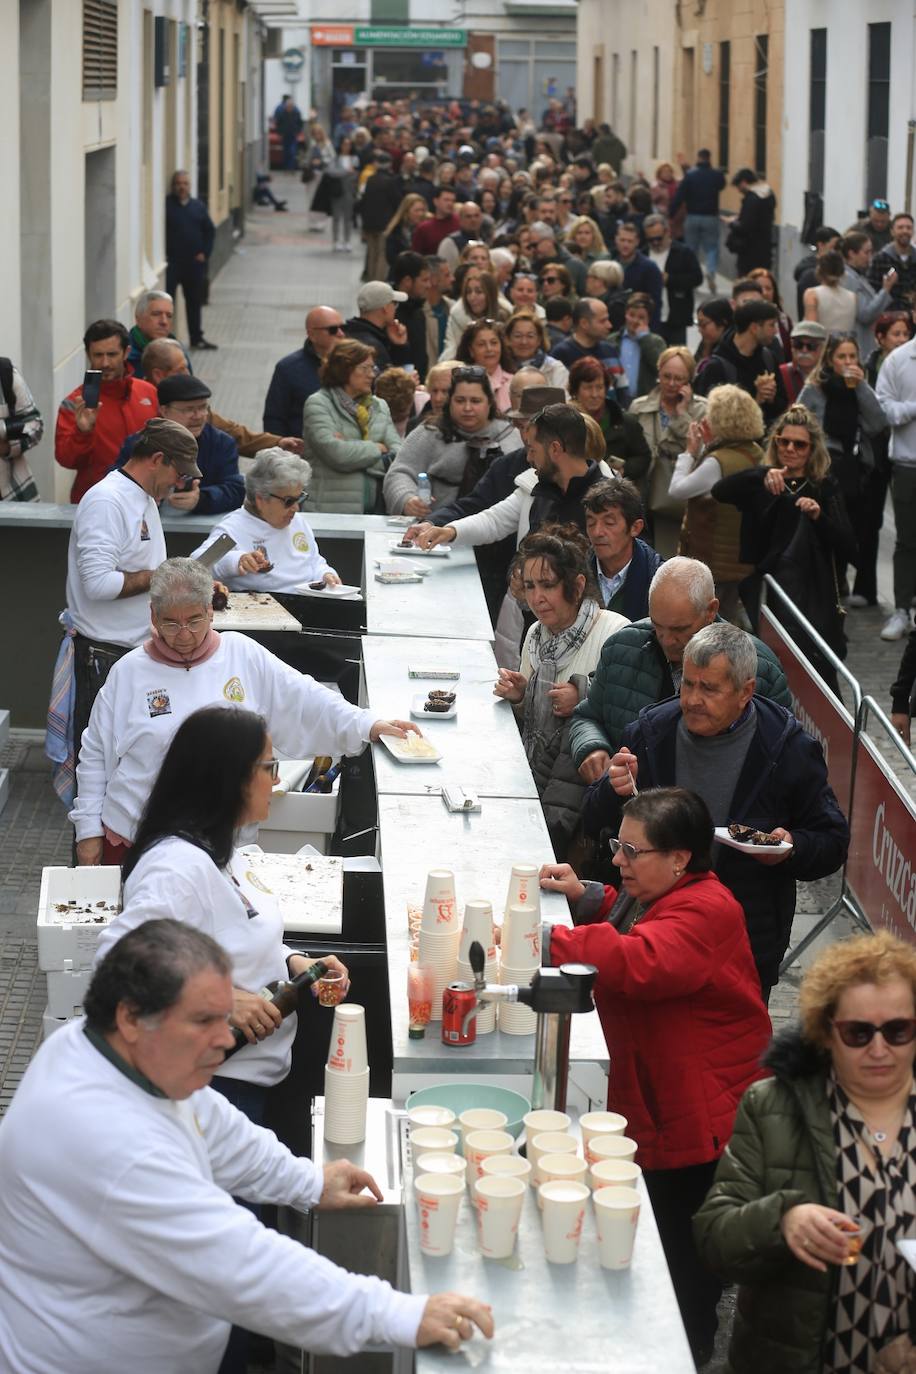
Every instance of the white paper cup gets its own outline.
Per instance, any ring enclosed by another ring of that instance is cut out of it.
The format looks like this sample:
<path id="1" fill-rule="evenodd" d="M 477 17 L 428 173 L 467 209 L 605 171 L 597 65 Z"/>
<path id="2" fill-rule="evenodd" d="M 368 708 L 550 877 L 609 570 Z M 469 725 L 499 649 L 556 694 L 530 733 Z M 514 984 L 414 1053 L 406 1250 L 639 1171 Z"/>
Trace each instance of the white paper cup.
<path id="1" fill-rule="evenodd" d="M 456 1176 L 434 1174 L 418 1176 L 415 1182 L 415 1190 L 419 1212 L 420 1245 L 423 1252 L 431 1256 L 446 1256 L 452 1251 L 458 1214 L 465 1189 L 463 1180 Z"/>
<path id="2" fill-rule="evenodd" d="M 597 1163 L 599 1159 L 622 1159 L 634 1161 L 638 1147 L 637 1142 L 625 1136 L 610 1135 L 592 1136 L 585 1150 L 585 1158 L 590 1165 Z"/>
<path id="3" fill-rule="evenodd" d="M 620 1186 L 601 1187 L 593 1194 L 598 1242 L 598 1251 L 601 1267 L 605 1269 L 626 1269 L 631 1261 L 640 1210 L 641 1196 L 635 1188 Z"/>
<path id="4" fill-rule="evenodd" d="M 526 1146 L 526 1154 L 536 1174 L 538 1161 L 542 1155 L 551 1154 L 563 1154 L 578 1155 L 578 1142 L 575 1137 L 568 1133 L 550 1132 L 544 1132 L 528 1139 Z"/>
<path id="5" fill-rule="evenodd" d="M 543 1232 L 546 1258 L 549 1262 L 559 1264 L 571 1264 L 576 1259 L 584 1221 L 586 1203 L 589 1196 L 589 1189 L 582 1183 L 570 1180 L 554 1180 L 540 1185 L 538 1194 L 543 1214 Z"/>
<path id="6" fill-rule="evenodd" d="M 514 1003 L 500 1003 L 498 1014 L 499 1028 L 504 1034 L 522 1036 L 534 1036 L 536 1029 L 537 1019 L 533 1010 L 526 1006 Z"/>
<path id="7" fill-rule="evenodd" d="M 424 1127 L 435 1127 L 447 1129 L 451 1128 L 456 1120 L 456 1115 L 451 1109 L 431 1104 L 423 1104 L 408 1109 L 407 1116 L 411 1126 Z"/>
<path id="8" fill-rule="evenodd" d="M 502 1130 L 480 1130 L 468 1132 L 464 1135 L 463 1151 L 468 1167 L 468 1182 L 472 1184 L 475 1179 L 481 1176 L 481 1167 L 483 1159 L 496 1155 L 509 1155 L 513 1150 L 515 1141 L 511 1134 Z"/>
<path id="9" fill-rule="evenodd" d="M 535 865 L 519 863 L 512 866 L 504 910 L 507 912 L 511 906 L 532 907 L 540 911 L 539 867 Z"/>
<path id="10" fill-rule="evenodd" d="M 458 959 L 469 964 L 470 945 L 476 941 L 481 944 L 486 959 L 495 959 L 495 942 L 494 938 L 492 904 L 483 900 L 475 900 L 465 904 Z"/>
<path id="11" fill-rule="evenodd" d="M 606 1186 L 617 1186 L 634 1187 L 642 1173 L 641 1167 L 630 1160 L 621 1159 L 601 1159 L 589 1167 L 589 1181 L 593 1191 Z"/>
<path id="12" fill-rule="evenodd" d="M 335 1072 L 346 1074 L 365 1072 L 368 1064 L 365 1018 L 365 1010 L 361 1005 L 346 1002 L 335 1007 L 327 1067 Z"/>
<path id="13" fill-rule="evenodd" d="M 477 1218 L 479 1244 L 482 1255 L 489 1258 L 505 1258 L 512 1254 L 516 1242 L 520 1217 L 526 1190 L 525 1182 L 516 1178 L 484 1175 L 475 1181 L 472 1192 Z"/>
<path id="14" fill-rule="evenodd" d="M 588 1187 L 588 1165 L 579 1155 L 565 1154 L 545 1154 L 540 1156 L 533 1171 L 535 1188 L 538 1189 L 543 1183 L 556 1180 L 570 1180 L 583 1183 Z M 538 1193 L 538 1200 L 540 1206 L 540 1197 Z"/>
<path id="15" fill-rule="evenodd" d="M 568 1134 L 571 1123 L 571 1117 L 566 1113 L 551 1109 L 535 1109 L 525 1114 L 523 1119 L 526 1135 L 529 1140 L 542 1133 L 553 1133 Z"/>
<path id="16" fill-rule="evenodd" d="M 459 931 L 454 875 L 451 870 L 441 869 L 429 870 L 427 877 L 421 928 L 426 931 L 443 932 L 447 930 Z"/>
<path id="17" fill-rule="evenodd" d="M 458 1143 L 458 1137 L 455 1131 L 437 1127 L 420 1127 L 411 1129 L 410 1136 L 411 1148 L 415 1155 L 426 1153 L 437 1153 L 454 1154 Z"/>
<path id="18" fill-rule="evenodd" d="M 530 1161 L 517 1154 L 511 1153 L 489 1156 L 483 1159 L 480 1166 L 480 1176 L 507 1177 L 517 1178 L 527 1185 L 531 1177 L 532 1171 L 532 1166 Z"/>
<path id="19" fill-rule="evenodd" d="M 491 1131 L 500 1131 L 504 1130 L 508 1122 L 506 1114 L 495 1109 L 485 1108 L 471 1108 L 461 1113 L 457 1121 L 464 1138 L 469 1132 L 486 1130 Z"/>
<path id="20" fill-rule="evenodd" d="M 537 968 L 541 965 L 540 924 L 540 912 L 538 908 L 514 905 L 507 909 L 502 927 L 501 942 L 501 959 L 509 966 L 517 969 L 530 967 Z"/>
<path id="21" fill-rule="evenodd" d="M 357 1075 L 341 1074 L 325 1069 L 325 1102 L 324 1135 L 326 1140 L 339 1144 L 355 1144 L 365 1139 L 367 1110 L 369 1091 L 369 1070 Z"/>
<path id="22" fill-rule="evenodd" d="M 626 1118 L 618 1113 L 607 1111 L 594 1111 L 582 1115 L 578 1118 L 584 1146 L 586 1146 L 593 1137 L 601 1135 L 616 1135 L 621 1136 L 625 1133 L 628 1123 Z"/>
<path id="23" fill-rule="evenodd" d="M 417 1177 L 428 1174 L 443 1174 L 458 1177 L 464 1182 L 466 1177 L 467 1164 L 463 1157 L 456 1154 L 426 1152 L 415 1158 L 414 1169 Z"/>

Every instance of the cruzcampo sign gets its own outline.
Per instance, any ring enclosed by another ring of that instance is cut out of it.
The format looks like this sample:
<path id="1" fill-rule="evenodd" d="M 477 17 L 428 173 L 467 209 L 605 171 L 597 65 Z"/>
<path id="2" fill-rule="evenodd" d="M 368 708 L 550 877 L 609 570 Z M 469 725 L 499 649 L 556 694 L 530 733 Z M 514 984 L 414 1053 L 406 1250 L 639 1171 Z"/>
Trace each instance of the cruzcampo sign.
<path id="1" fill-rule="evenodd" d="M 411 48 L 429 48 L 433 49 L 467 47 L 467 31 L 462 29 L 368 26 L 354 26 L 354 43 L 359 46 Z"/>

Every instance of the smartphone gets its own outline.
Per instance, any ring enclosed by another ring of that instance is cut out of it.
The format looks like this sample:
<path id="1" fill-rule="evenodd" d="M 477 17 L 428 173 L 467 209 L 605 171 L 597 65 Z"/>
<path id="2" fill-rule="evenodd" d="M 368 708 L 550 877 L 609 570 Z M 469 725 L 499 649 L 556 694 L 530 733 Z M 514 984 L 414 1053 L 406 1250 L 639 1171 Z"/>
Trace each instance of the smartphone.
<path id="1" fill-rule="evenodd" d="M 100 390 L 103 373 L 99 370 L 86 370 L 82 386 L 82 397 L 84 405 L 88 408 L 94 409 L 98 407 L 100 399 Z"/>

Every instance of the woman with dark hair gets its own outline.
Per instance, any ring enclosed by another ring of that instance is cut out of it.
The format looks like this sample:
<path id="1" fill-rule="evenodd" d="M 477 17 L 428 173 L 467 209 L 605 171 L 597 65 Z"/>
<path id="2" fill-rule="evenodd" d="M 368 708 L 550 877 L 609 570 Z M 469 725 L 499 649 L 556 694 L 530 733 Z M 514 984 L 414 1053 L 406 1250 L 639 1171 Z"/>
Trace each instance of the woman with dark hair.
<path id="1" fill-rule="evenodd" d="M 569 750 L 569 720 L 578 703 L 586 697 L 589 679 L 597 668 L 605 641 L 630 621 L 621 615 L 601 608 L 600 597 L 589 566 L 590 545 L 577 526 L 547 526 L 527 536 L 519 545 L 512 569 L 535 621 L 524 638 L 519 672 L 502 668 L 494 688 L 495 695 L 512 703 L 521 726 L 524 747 L 535 780 L 555 854 L 564 857 L 581 823 L 583 795 L 586 785 L 573 764 Z"/>
<path id="2" fill-rule="evenodd" d="M 408 434 L 396 459 L 389 468 L 384 480 L 384 498 L 387 512 L 423 519 L 431 512 L 419 498 L 417 480 L 421 472 L 430 478 L 434 507 L 445 504 L 470 491 L 494 458 L 519 446 L 512 421 L 501 420 L 485 366 L 461 365 L 451 370 L 448 396 L 444 409 Z"/>
<path id="3" fill-rule="evenodd" d="M 803 294 L 804 319 L 818 321 L 832 334 L 846 334 L 856 330 L 857 300 L 855 293 L 842 284 L 845 276 L 846 264 L 842 254 L 835 250 L 828 250 L 816 261 L 815 274 L 818 286 L 806 288 Z"/>
<path id="4" fill-rule="evenodd" d="M 574 301 L 577 297 L 571 273 L 567 267 L 557 261 L 549 261 L 539 268 L 540 299 L 542 303 L 562 297 Z"/>
<path id="5" fill-rule="evenodd" d="M 869 354 L 864 364 L 865 374 L 868 383 L 874 390 L 881 367 L 890 353 L 911 339 L 914 332 L 914 324 L 911 312 L 903 310 L 893 310 L 881 314 L 874 325 L 876 346 Z"/>
<path id="6" fill-rule="evenodd" d="M 637 417 L 622 408 L 608 387 L 606 373 L 600 361 L 591 357 L 582 357 L 572 364 L 569 374 L 568 387 L 571 403 L 575 408 L 598 424 L 605 439 L 605 457 L 623 476 L 639 485 L 648 473 L 652 455 L 641 425 Z"/>
<path id="7" fill-rule="evenodd" d="M 723 297 L 711 297 L 697 307 L 697 326 L 701 340 L 694 355 L 699 373 L 729 329 L 733 328 L 733 309 L 729 300 Z"/>
<path id="8" fill-rule="evenodd" d="M 510 408 L 509 385 L 511 378 L 511 362 L 501 325 L 494 319 L 473 320 L 463 332 L 454 356 L 465 366 L 480 366 L 485 369 L 498 412 L 504 413 Z"/>
<path id="9" fill-rule="evenodd" d="M 500 305 L 498 287 L 495 275 L 468 263 L 465 275 L 461 280 L 459 297 L 451 308 L 446 331 L 446 342 L 440 357 L 440 362 L 455 357 L 462 335 L 469 324 L 486 319 L 497 321 L 512 312 Z M 456 273 L 456 289 L 458 289 L 458 273 Z"/>
<path id="10" fill-rule="evenodd" d="M 550 963 L 581 962 L 597 966 L 595 1000 L 613 1063 L 607 1107 L 626 1116 L 628 1134 L 635 1140 L 684 1323 L 697 1366 L 710 1357 L 717 1325 L 716 1306 L 722 1285 L 697 1259 L 690 1219 L 708 1192 L 719 1157 L 729 1141 L 739 1100 L 758 1072 L 758 1061 L 771 1035 L 741 905 L 710 870 L 714 828 L 706 805 L 698 795 L 680 788 L 657 788 L 625 803 L 618 837 L 610 841 L 623 890 L 580 881 L 568 864 L 546 864 L 541 870 L 541 887 L 567 895 L 576 925 L 551 927 Z"/>
<path id="11" fill-rule="evenodd" d="M 548 385 L 566 390 L 568 379 L 567 369 L 561 361 L 548 355 L 549 341 L 544 321 L 531 309 L 516 309 L 504 325 L 504 336 L 511 369 L 513 373 L 523 368 L 533 368 L 542 373 Z"/>
<path id="12" fill-rule="evenodd" d="M 385 245 L 386 257 L 390 266 L 400 254 L 411 250 L 413 232 L 422 222 L 430 217 L 431 213 L 426 199 L 418 193 L 408 193 L 402 200 L 397 210 L 385 228 L 386 241 Z"/>

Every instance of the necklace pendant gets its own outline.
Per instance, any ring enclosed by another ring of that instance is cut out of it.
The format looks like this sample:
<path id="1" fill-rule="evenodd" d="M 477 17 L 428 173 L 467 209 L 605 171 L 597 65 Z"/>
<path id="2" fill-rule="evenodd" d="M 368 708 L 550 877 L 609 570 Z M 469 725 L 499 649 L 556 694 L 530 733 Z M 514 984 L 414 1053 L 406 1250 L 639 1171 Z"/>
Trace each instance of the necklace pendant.
<path id="1" fill-rule="evenodd" d="M 872 1134 L 874 1140 L 880 1144 L 886 1141 L 888 1133 L 885 1131 L 873 1131 Z"/>

